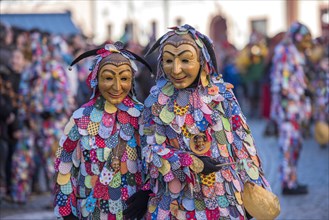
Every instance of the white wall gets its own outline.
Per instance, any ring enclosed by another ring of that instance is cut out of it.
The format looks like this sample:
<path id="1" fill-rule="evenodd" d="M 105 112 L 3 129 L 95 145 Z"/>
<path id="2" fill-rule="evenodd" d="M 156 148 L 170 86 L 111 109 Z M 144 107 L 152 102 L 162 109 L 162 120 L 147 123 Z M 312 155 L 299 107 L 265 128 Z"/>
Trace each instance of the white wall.
<path id="1" fill-rule="evenodd" d="M 250 19 L 266 18 L 268 23 L 267 35 L 272 36 L 281 31 L 286 31 L 286 4 L 284 0 L 216 0 L 190 0 L 186 1 L 170 0 L 156 0 L 152 1 L 132 0 L 111 1 L 105 0 L 64 0 L 58 1 L 24 0 L 18 1 L 10 0 L 0 1 L 1 13 L 32 13 L 59 12 L 67 10 L 72 11 L 72 17 L 75 24 L 83 29 L 84 33 L 90 36 L 93 34 L 95 43 L 103 43 L 107 38 L 107 25 L 112 24 L 112 39 L 117 40 L 121 37 L 124 31 L 124 25 L 128 20 L 133 21 L 137 30 L 138 40 L 145 46 L 148 36 L 151 32 L 151 22 L 156 21 L 158 26 L 157 37 L 161 36 L 168 30 L 167 27 L 174 26 L 177 18 L 181 18 L 183 24 L 187 23 L 195 27 L 202 33 L 209 35 L 209 28 L 212 17 L 220 14 L 227 19 L 229 40 L 239 48 L 241 48 L 248 42 L 250 31 Z M 321 5 L 328 5 L 327 0 L 300 0 L 298 9 L 299 21 L 306 24 L 310 29 L 314 37 L 320 36 L 319 10 Z M 164 6 L 166 3 L 168 7 L 168 16 L 165 18 Z"/>
<path id="2" fill-rule="evenodd" d="M 321 35 L 320 13 L 320 7 L 323 6 L 329 7 L 329 2 L 325 0 L 318 0 L 316 1 L 302 1 L 299 7 L 298 14 L 299 12 L 299 21 L 309 27 L 311 31 L 313 37 L 317 37 Z"/>
<path id="3" fill-rule="evenodd" d="M 177 18 L 181 18 L 183 24 L 187 23 L 193 26 L 203 33 L 209 35 L 209 29 L 212 17 L 220 14 L 227 18 L 228 28 L 229 40 L 239 48 L 242 48 L 248 41 L 250 30 L 250 19 L 261 18 L 267 18 L 268 24 L 268 34 L 271 36 L 286 29 L 285 22 L 286 18 L 285 11 L 285 1 L 206 1 L 167 1 L 168 7 L 168 17 L 166 22 L 164 14 L 164 1 L 133 1 L 129 3 L 134 6 L 134 13 L 128 13 L 129 1 L 99 1 L 96 6 L 100 11 L 97 18 L 98 22 L 96 38 L 96 42 L 102 42 L 106 37 L 106 28 L 103 28 L 102 23 L 111 23 L 113 27 L 113 37 L 115 41 L 123 34 L 123 25 L 129 18 L 134 20 L 137 28 L 140 30 L 139 35 L 139 39 L 143 45 L 146 37 L 151 31 L 151 23 L 153 20 L 157 21 L 158 27 L 157 37 L 162 36 L 167 30 L 165 23 L 168 27 L 175 26 Z M 101 18 L 103 10 L 107 10 L 108 14 L 106 18 Z"/>
<path id="4" fill-rule="evenodd" d="M 251 29 L 250 24 L 250 19 L 267 19 L 267 32 L 269 36 L 275 35 L 277 33 L 285 30 L 285 22 L 286 18 L 285 13 L 285 1 L 218 1 L 222 9 L 221 9 L 225 14 L 230 24 L 228 27 L 229 29 L 229 38 L 233 44 L 240 48 L 241 48 L 248 42 Z"/>

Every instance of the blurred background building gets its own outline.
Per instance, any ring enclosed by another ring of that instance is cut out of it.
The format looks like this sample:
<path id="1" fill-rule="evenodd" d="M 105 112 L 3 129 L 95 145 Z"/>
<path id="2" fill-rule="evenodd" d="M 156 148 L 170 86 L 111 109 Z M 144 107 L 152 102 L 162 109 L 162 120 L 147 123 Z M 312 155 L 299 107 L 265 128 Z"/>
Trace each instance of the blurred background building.
<path id="1" fill-rule="evenodd" d="M 39 20 L 31 19 L 32 14 L 50 14 L 57 13 L 57 17 L 71 16 L 75 27 L 68 25 L 64 22 L 58 20 L 53 25 L 62 26 L 69 32 L 75 32 L 75 28 L 79 30 L 87 37 L 95 43 L 102 43 L 107 40 L 130 39 L 136 41 L 145 46 L 148 42 L 150 36 L 159 36 L 166 32 L 166 27 L 187 23 L 195 27 L 203 33 L 207 34 L 215 41 L 226 39 L 240 49 L 249 41 L 248 37 L 255 30 L 271 37 L 280 32 L 286 30 L 293 21 L 297 20 L 309 26 L 314 37 L 327 34 L 329 21 L 329 6 L 327 0 L 318 0 L 314 1 L 302 0 L 245 1 L 224 1 L 218 0 L 208 1 L 204 0 L 198 1 L 176 1 L 166 0 L 144 1 L 113 1 L 91 0 L 76 1 L 30 0 L 2 0 L 1 5 L 1 20 L 10 23 L 15 21 L 5 14 L 30 14 L 30 17 L 21 17 L 22 22 L 16 21 L 15 25 L 19 24 L 24 25 L 29 22 L 36 27 L 44 22 L 42 15 L 39 16 Z"/>

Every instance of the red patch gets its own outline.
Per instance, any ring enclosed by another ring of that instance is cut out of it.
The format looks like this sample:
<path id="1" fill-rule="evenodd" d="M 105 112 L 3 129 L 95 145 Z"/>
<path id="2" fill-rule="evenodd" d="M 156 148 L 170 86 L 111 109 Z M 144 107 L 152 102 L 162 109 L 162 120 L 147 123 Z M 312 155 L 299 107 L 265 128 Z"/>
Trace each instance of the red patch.
<path id="1" fill-rule="evenodd" d="M 104 126 L 109 127 L 113 126 L 115 119 L 116 113 L 110 114 L 104 111 L 102 119 L 102 124 L 103 122 Z"/>
<path id="2" fill-rule="evenodd" d="M 78 128 L 83 129 L 87 129 L 88 125 L 90 121 L 90 120 L 89 116 L 83 116 L 78 120 L 77 124 Z"/>
<path id="3" fill-rule="evenodd" d="M 59 207 L 59 212 L 61 216 L 68 216 L 71 212 L 71 203 L 70 205 L 71 198 L 69 197 L 65 206 Z"/>
<path id="4" fill-rule="evenodd" d="M 186 214 L 186 219 L 189 220 L 196 220 L 195 213 L 195 211 L 187 211 Z"/>
<path id="5" fill-rule="evenodd" d="M 237 115 L 233 115 L 235 116 L 232 116 L 233 131 L 234 131 L 241 127 L 241 118 Z"/>
<path id="6" fill-rule="evenodd" d="M 110 199 L 108 187 L 107 185 L 103 185 L 100 181 L 99 178 L 98 178 L 95 185 L 94 192 L 94 198 L 100 198 L 104 200 L 108 200 Z"/>
<path id="7" fill-rule="evenodd" d="M 122 102 L 123 104 L 129 107 L 134 107 L 134 102 L 133 104 L 132 100 L 129 99 L 127 95 Z"/>
<path id="8" fill-rule="evenodd" d="M 193 125 L 195 122 L 193 116 L 191 114 L 187 114 L 185 118 L 185 124 L 188 125 Z"/>
<path id="9" fill-rule="evenodd" d="M 123 124 L 127 124 L 130 120 L 129 120 L 130 118 L 127 112 L 123 111 L 119 111 L 117 115 L 118 121 Z"/>
<path id="10" fill-rule="evenodd" d="M 98 162 L 96 150 L 95 149 L 91 149 L 90 152 L 90 158 L 93 163 L 97 163 Z"/>
<path id="11" fill-rule="evenodd" d="M 138 119 L 139 118 L 135 117 L 130 116 L 130 124 L 136 129 L 138 129 Z"/>
<path id="12" fill-rule="evenodd" d="M 56 173 L 57 172 L 59 172 L 59 168 L 60 160 L 61 159 L 57 158 L 56 157 L 54 165 Z"/>
<path id="13" fill-rule="evenodd" d="M 137 185 L 140 186 L 142 183 L 142 179 L 141 172 L 137 172 L 136 174 L 135 172 L 135 180 Z"/>
<path id="14" fill-rule="evenodd" d="M 91 163 L 87 162 L 85 162 L 85 166 L 87 174 L 92 176 L 93 175 L 94 175 L 91 170 Z"/>
<path id="15" fill-rule="evenodd" d="M 77 200 L 73 193 L 70 194 L 72 206 L 76 207 L 77 205 Z"/>
<path id="16" fill-rule="evenodd" d="M 115 125 L 114 124 L 111 135 L 114 135 L 117 131 L 117 126 Z"/>
<path id="17" fill-rule="evenodd" d="M 108 220 L 116 220 L 116 215 L 109 212 L 108 215 Z"/>
<path id="18" fill-rule="evenodd" d="M 167 154 L 163 155 L 162 156 L 163 159 L 168 159 L 174 155 L 174 151 L 170 150 Z"/>
<path id="19" fill-rule="evenodd" d="M 122 187 L 121 190 L 121 197 L 124 201 L 129 200 L 127 199 L 129 198 L 128 191 L 127 187 Z"/>
<path id="20" fill-rule="evenodd" d="M 185 153 L 181 153 L 180 155 L 179 153 L 179 158 L 181 159 L 179 159 L 182 166 L 190 166 L 193 162 L 193 160 L 189 154 Z"/>
<path id="21" fill-rule="evenodd" d="M 63 146 L 64 150 L 69 153 L 73 151 L 76 147 L 78 142 L 78 139 L 77 141 L 73 141 L 68 138 L 64 141 Z"/>
<path id="22" fill-rule="evenodd" d="M 102 138 L 98 135 L 96 135 L 95 138 L 96 145 L 101 148 L 105 148 L 106 146 L 104 139 Z"/>
<path id="23" fill-rule="evenodd" d="M 211 120 L 211 115 L 205 114 L 204 113 L 204 117 L 209 124 L 213 125 L 212 118 Z"/>

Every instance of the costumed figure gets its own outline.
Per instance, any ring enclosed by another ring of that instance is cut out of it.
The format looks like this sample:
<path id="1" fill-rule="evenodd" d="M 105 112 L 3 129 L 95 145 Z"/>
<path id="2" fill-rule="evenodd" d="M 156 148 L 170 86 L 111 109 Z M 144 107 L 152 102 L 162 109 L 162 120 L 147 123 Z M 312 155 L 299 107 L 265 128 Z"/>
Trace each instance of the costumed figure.
<path id="1" fill-rule="evenodd" d="M 32 186 L 35 175 L 35 163 L 37 156 L 37 140 L 40 139 L 40 129 L 42 122 L 41 112 L 43 111 L 41 86 L 43 71 L 43 65 L 44 67 L 43 59 L 48 50 L 42 43 L 41 34 L 35 31 L 31 36 L 32 63 L 22 74 L 19 89 L 19 107 L 18 111 L 19 125 L 21 129 L 21 134 L 18 140 L 12 161 L 12 174 L 11 195 L 14 202 L 24 203 L 27 202 L 29 196 L 32 190 Z"/>
<path id="2" fill-rule="evenodd" d="M 275 53 L 273 57 L 273 64 L 271 72 L 271 90 L 272 94 L 271 113 L 271 118 L 276 121 L 279 132 L 279 142 L 281 157 L 281 163 L 280 170 L 281 174 L 282 194 L 303 194 L 308 192 L 306 185 L 299 184 L 297 178 L 297 164 L 302 146 L 302 137 L 301 133 L 303 121 L 309 119 L 311 115 L 311 106 L 309 97 L 305 96 L 307 87 L 305 79 L 305 74 L 304 70 L 305 66 L 305 50 L 311 47 L 311 35 L 309 29 L 303 24 L 297 22 L 292 24 L 286 35 L 279 45 L 275 49 Z"/>
<path id="3" fill-rule="evenodd" d="M 315 126 L 314 135 L 315 139 L 319 144 L 321 148 L 327 147 L 329 143 L 329 58 L 329 43 L 319 38 L 315 41 L 310 58 L 312 60 L 313 66 L 314 78 L 312 79 L 311 86 L 311 90 L 313 94 L 312 107 L 312 117 L 314 121 Z"/>
<path id="4" fill-rule="evenodd" d="M 241 75 L 241 81 L 242 81 L 245 93 L 245 97 L 247 100 L 248 110 L 247 115 L 250 115 L 250 117 L 259 117 L 261 112 L 260 111 L 260 103 L 262 84 L 262 79 L 264 74 L 265 66 L 265 59 L 268 54 L 268 50 L 265 38 L 262 34 L 255 32 L 250 36 L 250 41 L 246 46 L 238 55 L 236 59 L 236 66 Z"/>
<path id="5" fill-rule="evenodd" d="M 63 41 L 59 41 L 60 37 L 58 36 L 52 36 L 47 44 L 49 53 L 43 60 L 43 65 L 40 92 L 43 95 L 40 97 L 42 102 L 41 123 L 39 130 L 40 137 L 37 141 L 36 147 L 41 166 L 36 166 L 38 168 L 42 167 L 47 181 L 47 191 L 51 191 L 53 189 L 52 180 L 55 173 L 54 167 L 55 153 L 57 148 L 57 144 L 61 137 L 67 118 L 72 113 L 74 104 L 73 98 L 70 92 L 70 81 L 65 68 L 60 45 L 66 43 Z"/>
<path id="6" fill-rule="evenodd" d="M 114 44 L 108 44 L 101 48 L 85 52 L 72 62 L 71 66 L 86 57 L 96 55 L 86 83 L 94 90 L 91 99 L 74 112 L 66 126 L 57 151 L 55 164 L 56 178 L 54 209 L 55 215 L 67 219 L 123 219 L 122 212 L 125 208 L 127 199 L 138 190 L 142 189 L 142 182 L 140 152 L 140 140 L 138 132 L 138 119 L 144 106 L 136 100 L 133 85 L 134 74 L 137 70 L 135 60 L 149 66 L 144 60 L 135 54 L 123 48 L 122 43 L 118 42 Z"/>
<path id="7" fill-rule="evenodd" d="M 233 86 L 223 81 L 221 75 L 217 73 L 216 58 L 211 40 L 188 25 L 175 27 L 159 39 L 149 51 L 150 54 L 159 46 L 158 71 L 156 85 L 152 87 L 150 94 L 145 101 L 145 107 L 141 119 L 140 130 L 142 137 L 142 147 L 143 169 L 154 195 L 149 194 L 148 207 L 145 219 L 243 219 L 247 216 L 241 196 L 245 182 L 249 181 L 270 190 L 269 184 L 265 179 L 252 135 L 245 118 L 232 91 Z M 131 219 L 136 216 L 130 212 L 137 208 L 143 210 L 144 206 L 132 202 L 124 214 Z"/>

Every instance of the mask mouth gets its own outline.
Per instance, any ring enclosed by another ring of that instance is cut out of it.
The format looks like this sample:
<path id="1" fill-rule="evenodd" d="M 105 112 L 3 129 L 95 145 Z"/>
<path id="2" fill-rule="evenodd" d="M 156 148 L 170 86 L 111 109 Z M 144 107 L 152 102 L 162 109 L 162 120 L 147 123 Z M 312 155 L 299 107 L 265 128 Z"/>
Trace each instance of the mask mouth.
<path id="1" fill-rule="evenodd" d="M 178 77 L 178 78 L 171 75 L 171 78 L 176 81 L 180 81 L 186 79 L 188 77 L 185 73 L 184 76 L 180 77 Z"/>
<path id="2" fill-rule="evenodd" d="M 118 98 L 123 95 L 121 94 L 123 93 L 117 94 L 115 94 L 108 92 L 109 95 L 114 98 Z"/>

